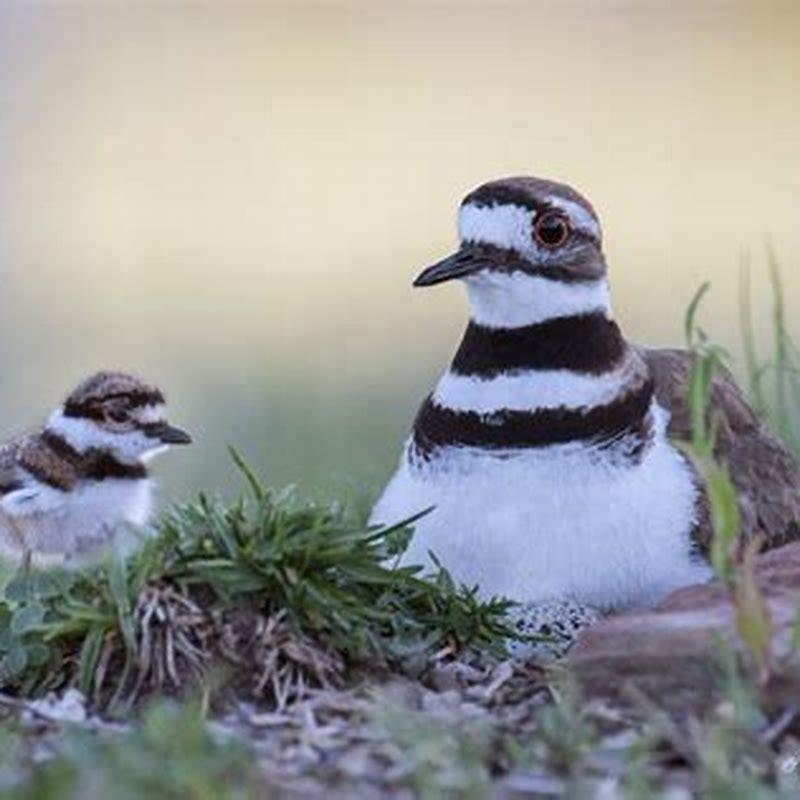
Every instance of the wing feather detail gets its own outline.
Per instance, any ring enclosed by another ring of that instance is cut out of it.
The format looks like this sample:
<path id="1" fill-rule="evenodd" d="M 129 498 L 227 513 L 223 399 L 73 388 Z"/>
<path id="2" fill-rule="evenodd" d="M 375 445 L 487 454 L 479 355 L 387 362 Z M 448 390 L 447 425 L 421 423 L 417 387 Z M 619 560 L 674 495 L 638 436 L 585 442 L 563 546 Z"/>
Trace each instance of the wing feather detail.
<path id="1" fill-rule="evenodd" d="M 729 372 L 720 370 L 713 380 L 710 411 L 719 420 L 715 454 L 720 461 L 728 466 L 732 480 L 738 492 L 744 537 L 749 538 L 760 532 L 765 536 L 765 548 L 775 547 L 800 537 L 800 469 L 794 456 L 757 416 Z M 692 432 L 687 396 L 693 356 L 689 351 L 677 349 L 640 349 L 654 378 L 656 399 L 670 414 L 668 433 L 675 440 L 690 440 Z M 702 513 L 696 534 L 697 542 L 702 549 L 707 549 L 711 535 L 708 513 Z"/>

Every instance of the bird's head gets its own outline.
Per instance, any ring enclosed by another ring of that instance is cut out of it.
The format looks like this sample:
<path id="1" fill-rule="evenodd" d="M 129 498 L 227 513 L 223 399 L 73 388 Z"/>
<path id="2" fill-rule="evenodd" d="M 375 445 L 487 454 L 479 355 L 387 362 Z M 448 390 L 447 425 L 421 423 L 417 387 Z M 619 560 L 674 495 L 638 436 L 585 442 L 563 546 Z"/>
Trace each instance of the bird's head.
<path id="1" fill-rule="evenodd" d="M 109 453 L 123 463 L 133 463 L 146 460 L 173 444 L 187 444 L 191 442 L 190 434 L 167 423 L 165 398 L 160 390 L 138 378 L 124 373 L 107 371 L 98 373 L 84 380 L 67 398 L 60 408 L 52 414 L 48 423 L 48 430 L 62 437 L 78 452 L 98 451 Z"/>
<path id="2" fill-rule="evenodd" d="M 414 282 L 414 286 L 428 286 L 454 279 L 463 279 L 468 287 L 474 320 L 496 326 L 527 324 L 559 315 L 608 309 L 608 293 L 600 224 L 592 205 L 577 192 L 566 185 L 531 177 L 515 177 L 492 181 L 477 188 L 465 197 L 459 209 L 458 222 L 460 246 L 455 253 L 424 270 Z"/>

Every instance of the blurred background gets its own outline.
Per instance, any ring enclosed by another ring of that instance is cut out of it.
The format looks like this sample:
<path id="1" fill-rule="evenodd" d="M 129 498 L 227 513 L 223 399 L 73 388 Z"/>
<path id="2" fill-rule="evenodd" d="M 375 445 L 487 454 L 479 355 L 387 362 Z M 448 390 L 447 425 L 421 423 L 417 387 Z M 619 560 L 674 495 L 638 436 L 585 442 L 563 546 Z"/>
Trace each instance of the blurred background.
<path id="1" fill-rule="evenodd" d="M 457 284 L 415 293 L 409 284 L 418 270 L 454 246 L 454 211 L 463 193 L 489 178 L 525 172 L 570 182 L 590 197 L 603 219 L 616 313 L 629 337 L 649 343 L 681 343 L 683 310 L 701 281 L 713 281 L 701 315 L 705 326 L 736 355 L 741 352 L 737 303 L 740 255 L 753 253 L 753 292 L 760 320 L 769 321 L 769 291 L 763 243 L 771 241 L 782 263 L 789 310 L 800 308 L 800 50 L 797 46 L 800 6 L 795 2 L 429 2 L 187 3 L 26 3 L 2 0 L 0 21 L 0 435 L 35 425 L 83 375 L 104 366 L 134 370 L 163 385 L 172 399 L 174 421 L 194 431 L 198 443 L 159 461 L 166 496 L 185 496 L 202 487 L 227 491 L 236 483 L 224 446 L 235 443 L 270 481 L 322 494 L 348 486 L 377 488 L 393 466 L 416 407 L 455 349 L 465 320 L 464 296 Z M 757 331 L 766 347 L 769 324 Z"/>

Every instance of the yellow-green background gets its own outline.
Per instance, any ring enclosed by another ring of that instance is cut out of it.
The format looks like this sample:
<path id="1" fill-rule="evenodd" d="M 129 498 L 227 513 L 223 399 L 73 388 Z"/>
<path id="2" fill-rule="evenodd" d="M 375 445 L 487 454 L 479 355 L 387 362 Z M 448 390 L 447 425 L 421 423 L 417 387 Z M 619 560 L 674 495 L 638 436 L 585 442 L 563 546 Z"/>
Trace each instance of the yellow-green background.
<path id="1" fill-rule="evenodd" d="M 272 481 L 319 489 L 351 483 L 377 485 L 390 468 L 417 402 L 450 356 L 463 323 L 465 305 L 458 286 L 415 292 L 409 286 L 416 271 L 454 245 L 453 209 L 466 190 L 491 177 L 528 172 L 569 181 L 591 197 L 603 219 L 617 314 L 629 336 L 652 343 L 680 342 L 681 313 L 699 281 L 714 281 L 703 319 L 719 339 L 738 350 L 737 261 L 744 247 L 758 253 L 769 236 L 783 261 L 790 309 L 800 308 L 800 87 L 800 5 L 796 3 L 653 2 L 225 3 L 3 3 L 0 7 L 0 432 L 7 434 L 35 423 L 81 375 L 102 366 L 136 370 L 163 384 L 173 401 L 175 421 L 193 430 L 198 443 L 160 462 L 168 494 L 231 484 L 223 445 L 236 442 Z M 765 271 L 757 268 L 754 277 L 758 303 L 766 302 Z"/>

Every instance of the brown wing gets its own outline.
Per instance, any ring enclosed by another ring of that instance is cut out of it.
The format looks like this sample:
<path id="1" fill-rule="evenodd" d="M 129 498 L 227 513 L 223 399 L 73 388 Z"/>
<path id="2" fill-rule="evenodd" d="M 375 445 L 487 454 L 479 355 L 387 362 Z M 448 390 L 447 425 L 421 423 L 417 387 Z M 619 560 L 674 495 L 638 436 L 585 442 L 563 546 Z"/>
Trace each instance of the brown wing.
<path id="1" fill-rule="evenodd" d="M 0 498 L 9 493 L 21 487 L 23 483 L 23 476 L 19 468 L 17 456 L 21 442 L 21 440 L 14 440 L 5 445 L 0 447 Z"/>
<path id="2" fill-rule="evenodd" d="M 78 481 L 78 475 L 74 464 L 61 458 L 38 436 L 29 436 L 18 446 L 17 460 L 21 467 L 40 481 L 45 484 L 64 491 L 74 488 Z"/>
<path id="3" fill-rule="evenodd" d="M 728 465 L 733 483 L 738 491 L 744 536 L 748 538 L 760 531 L 766 538 L 765 548 L 771 548 L 800 537 L 800 469 L 793 455 L 766 427 L 757 417 L 731 375 L 726 371 L 720 371 L 713 380 L 710 411 L 720 420 L 715 454 L 719 460 Z M 668 432 L 674 440 L 687 440 L 691 438 L 691 425 L 687 397 L 687 388 L 693 357 L 689 351 L 676 349 L 641 349 L 653 376 L 658 402 L 671 413 Z M 707 546 L 711 533 L 708 523 L 697 532 L 699 544 Z"/>
<path id="4" fill-rule="evenodd" d="M 32 434 L 21 436 L 0 446 L 0 499 L 5 495 L 22 488 L 31 488 L 31 476 L 43 484 L 66 491 L 74 488 L 79 479 L 75 465 L 59 457 L 43 440 L 39 435 Z"/>

